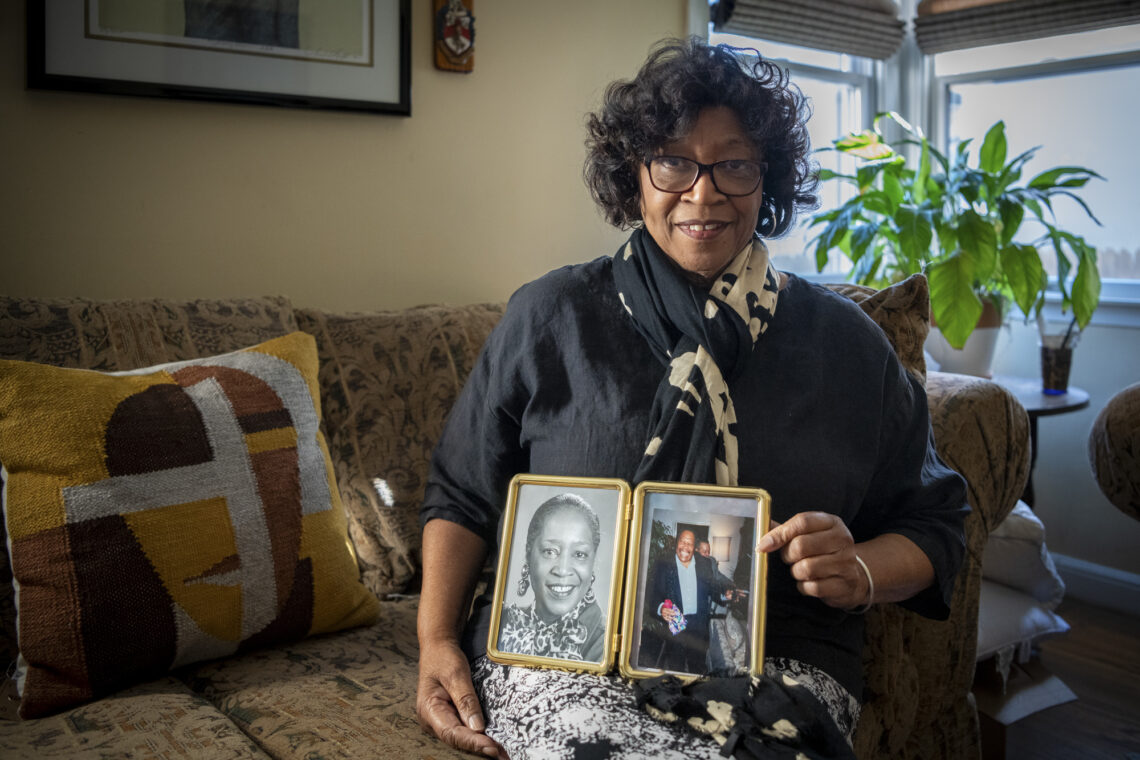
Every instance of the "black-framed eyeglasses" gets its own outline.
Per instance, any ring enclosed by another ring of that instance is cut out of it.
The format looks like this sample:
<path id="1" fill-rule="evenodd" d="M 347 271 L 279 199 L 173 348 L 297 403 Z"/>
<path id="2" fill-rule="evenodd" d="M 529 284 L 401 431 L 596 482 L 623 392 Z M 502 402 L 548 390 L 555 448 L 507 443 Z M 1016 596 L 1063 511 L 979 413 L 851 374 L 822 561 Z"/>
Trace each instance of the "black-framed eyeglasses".
<path id="1" fill-rule="evenodd" d="M 744 196 L 752 194 L 758 187 L 768 168 L 767 162 L 741 159 L 732 159 L 706 164 L 677 156 L 656 156 L 646 161 L 651 183 L 659 191 L 671 193 L 685 193 L 694 186 L 703 172 L 708 172 L 717 191 L 728 196 Z"/>

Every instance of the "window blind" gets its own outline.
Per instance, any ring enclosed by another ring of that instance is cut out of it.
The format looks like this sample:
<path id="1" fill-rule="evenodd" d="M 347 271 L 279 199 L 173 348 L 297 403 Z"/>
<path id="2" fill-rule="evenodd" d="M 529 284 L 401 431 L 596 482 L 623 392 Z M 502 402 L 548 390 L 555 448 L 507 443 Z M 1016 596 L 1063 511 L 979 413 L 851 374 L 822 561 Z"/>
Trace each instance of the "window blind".
<path id="1" fill-rule="evenodd" d="M 904 22 L 898 18 L 898 7 L 890 0 L 800 0 L 792 4 L 781 0 L 721 0 L 709 8 L 714 31 L 743 35 L 812 48 L 879 59 L 889 58 L 898 48 L 904 36 Z"/>
<path id="2" fill-rule="evenodd" d="M 1033 39 L 1136 23 L 1140 23 L 1140 0 L 922 0 L 917 9 L 915 32 L 918 44 L 923 53 L 930 54 L 994 44 Z"/>

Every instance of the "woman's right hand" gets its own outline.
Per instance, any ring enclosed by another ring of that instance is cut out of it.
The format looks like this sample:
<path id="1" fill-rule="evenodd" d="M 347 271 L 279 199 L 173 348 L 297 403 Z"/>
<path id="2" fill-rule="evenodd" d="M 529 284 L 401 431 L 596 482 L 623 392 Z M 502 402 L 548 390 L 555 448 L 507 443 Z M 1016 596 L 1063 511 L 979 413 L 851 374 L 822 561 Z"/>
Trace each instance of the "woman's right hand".
<path id="1" fill-rule="evenodd" d="M 468 661 L 456 641 L 421 643 L 417 697 L 417 714 L 422 725 L 446 743 L 459 749 L 506 760 L 507 755 L 500 745 L 483 733 L 485 725 L 481 708 L 473 686 Z"/>
<path id="2" fill-rule="evenodd" d="M 486 557 L 486 545 L 477 535 L 456 523 L 441 519 L 432 519 L 425 525 L 423 533 L 423 577 L 417 626 L 420 654 L 416 709 L 421 724 L 441 740 L 459 749 L 504 759 L 508 756 L 501 746 L 483 733 L 485 724 L 480 704 L 474 689 L 469 664 L 458 643 L 471 605 L 471 598 L 477 577 Z"/>

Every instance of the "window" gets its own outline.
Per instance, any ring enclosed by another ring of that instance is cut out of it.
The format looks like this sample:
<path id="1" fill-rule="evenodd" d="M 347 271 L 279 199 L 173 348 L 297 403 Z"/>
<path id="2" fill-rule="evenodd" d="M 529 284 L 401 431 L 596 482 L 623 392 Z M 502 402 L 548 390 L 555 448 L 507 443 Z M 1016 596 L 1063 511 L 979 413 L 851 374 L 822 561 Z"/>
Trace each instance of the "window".
<path id="1" fill-rule="evenodd" d="M 853 131 L 859 131 L 870 122 L 874 100 L 873 61 L 867 59 L 744 37 L 713 32 L 709 42 L 757 49 L 761 55 L 778 63 L 789 70 L 792 79 L 808 98 L 812 108 L 812 116 L 808 124 L 813 150 L 829 147 L 834 139 Z M 819 229 L 808 229 L 811 217 L 809 213 L 800 216 L 784 237 L 770 241 L 768 245 L 774 265 L 780 269 L 808 274 L 817 272 L 813 249 L 808 242 Z M 822 168 L 853 174 L 854 160 L 845 156 L 841 165 L 837 154 L 825 151 L 814 156 Z M 831 208 L 842 204 L 847 196 L 840 196 L 838 182 L 820 185 L 821 208 Z M 851 264 L 835 253 L 824 271 L 828 280 L 842 279 Z"/>
<path id="2" fill-rule="evenodd" d="M 1094 224 L 1077 204 L 1060 201 L 1053 206 L 1059 223 L 1082 235 L 1098 249 L 1098 263 L 1103 282 L 1102 301 L 1140 296 L 1140 218 L 1135 211 L 1135 199 L 1140 196 L 1140 152 L 1134 150 L 1134 125 L 1140 115 L 1140 103 L 1134 95 L 1140 91 L 1140 27 L 1134 26 L 934 56 L 936 87 L 944 144 L 952 145 L 969 136 L 979 139 L 993 122 L 1004 119 L 1011 151 L 1043 146 L 1025 169 L 1025 178 L 1052 166 L 1084 166 L 1100 173 L 1106 180 L 1090 182 L 1080 193 L 1103 226 Z M 1055 275 L 1055 263 L 1050 255 L 1044 259 Z"/>

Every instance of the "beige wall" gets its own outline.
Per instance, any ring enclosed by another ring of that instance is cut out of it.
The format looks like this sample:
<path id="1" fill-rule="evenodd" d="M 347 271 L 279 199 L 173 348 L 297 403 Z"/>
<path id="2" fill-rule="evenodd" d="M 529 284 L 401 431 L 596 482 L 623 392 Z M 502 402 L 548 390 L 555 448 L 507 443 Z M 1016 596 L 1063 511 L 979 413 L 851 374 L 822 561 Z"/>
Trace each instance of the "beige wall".
<path id="1" fill-rule="evenodd" d="M 633 75 L 654 40 L 685 33 L 686 0 L 578 0 L 568 3 L 496 0 L 478 2 L 476 70 L 468 75 L 439 72 L 432 66 L 430 2 L 412 0 L 412 114 L 411 118 L 25 90 L 23 2 L 0 4 L 0 224 L 4 275 L 0 290 L 15 295 L 184 298 L 246 294 L 285 294 L 299 305 L 352 310 L 505 299 L 518 285 L 558 266 L 611 253 L 624 237 L 600 220 L 581 179 L 585 113 L 594 107 L 609 80 Z"/>

